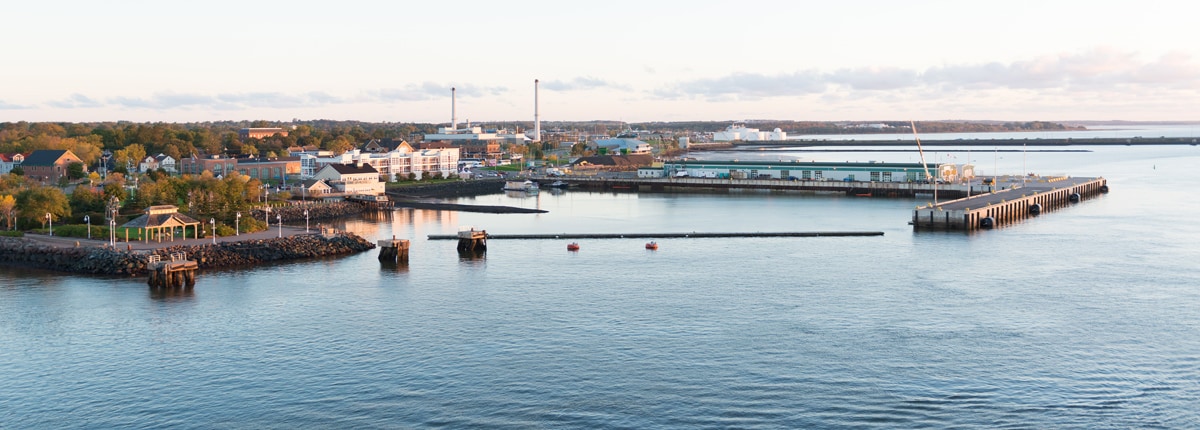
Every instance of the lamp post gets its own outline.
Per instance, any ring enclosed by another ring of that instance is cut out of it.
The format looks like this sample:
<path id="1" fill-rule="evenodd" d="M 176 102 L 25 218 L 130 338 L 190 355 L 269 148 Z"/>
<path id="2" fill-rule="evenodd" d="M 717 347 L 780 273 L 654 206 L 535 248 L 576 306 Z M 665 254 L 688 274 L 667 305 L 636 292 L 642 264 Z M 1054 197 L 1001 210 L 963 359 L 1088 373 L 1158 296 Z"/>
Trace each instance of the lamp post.
<path id="1" fill-rule="evenodd" d="M 115 248 L 115 218 L 110 220 L 110 245 Z"/>
<path id="2" fill-rule="evenodd" d="M 306 210 L 305 208 L 304 213 L 306 220 L 306 233 L 310 232 L 309 231 L 309 212 L 307 208 Z"/>
<path id="3" fill-rule="evenodd" d="M 279 228 L 279 233 L 278 237 L 281 238 L 282 236 L 282 225 L 281 214 L 277 214 L 277 220 Z"/>
<path id="4" fill-rule="evenodd" d="M 269 206 L 265 206 L 264 210 L 265 214 L 265 221 L 268 227 L 269 227 L 269 216 L 271 211 Z"/>
<path id="5" fill-rule="evenodd" d="M 87 222 L 87 228 L 88 232 L 87 236 L 89 240 L 93 237 L 91 237 L 90 222 L 90 216 L 85 214 L 84 219 L 86 224 Z"/>
<path id="6" fill-rule="evenodd" d="M 46 213 L 46 219 L 48 220 L 49 224 L 49 236 L 53 236 L 53 232 L 52 217 L 51 213 Z"/>
<path id="7" fill-rule="evenodd" d="M 217 237 L 215 229 L 215 218 L 210 218 L 210 223 L 212 227 L 212 239 L 214 246 L 216 243 L 216 237 Z"/>
<path id="8" fill-rule="evenodd" d="M 236 212 L 235 223 L 235 236 L 240 236 L 240 221 L 241 215 L 240 211 Z"/>

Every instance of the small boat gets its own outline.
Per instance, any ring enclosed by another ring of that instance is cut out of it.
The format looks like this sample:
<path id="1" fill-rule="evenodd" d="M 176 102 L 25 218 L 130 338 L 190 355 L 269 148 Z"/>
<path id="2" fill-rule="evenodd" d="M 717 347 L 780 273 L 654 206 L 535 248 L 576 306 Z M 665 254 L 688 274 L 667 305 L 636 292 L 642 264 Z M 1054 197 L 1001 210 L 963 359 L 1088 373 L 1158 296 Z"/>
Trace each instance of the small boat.
<path id="1" fill-rule="evenodd" d="M 580 245 L 576 242 L 572 242 L 567 245 L 567 250 L 570 251 L 577 251 L 580 249 Z"/>
<path id="2" fill-rule="evenodd" d="M 522 191 L 530 193 L 536 193 L 538 190 L 538 184 L 530 180 L 523 181 L 506 181 L 503 190 L 506 191 Z"/>
<path id="3" fill-rule="evenodd" d="M 564 182 L 560 180 L 556 180 L 548 186 L 552 188 L 563 189 L 564 189 L 569 187 L 568 183 Z"/>
<path id="4" fill-rule="evenodd" d="M 645 248 L 648 250 L 656 250 L 658 249 L 658 245 L 656 242 L 652 241 L 647 243 L 646 242 Z"/>

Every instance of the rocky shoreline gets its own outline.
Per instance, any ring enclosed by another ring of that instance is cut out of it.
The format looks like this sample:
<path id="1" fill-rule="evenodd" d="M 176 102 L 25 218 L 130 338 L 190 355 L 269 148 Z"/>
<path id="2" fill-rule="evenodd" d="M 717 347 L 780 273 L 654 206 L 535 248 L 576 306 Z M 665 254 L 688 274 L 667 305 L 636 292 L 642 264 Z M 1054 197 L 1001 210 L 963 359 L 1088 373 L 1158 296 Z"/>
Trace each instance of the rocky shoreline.
<path id="1" fill-rule="evenodd" d="M 92 247 L 58 247 L 41 243 L 25 238 L 0 237 L 0 264 L 22 266 L 77 274 L 137 276 L 146 274 L 149 255 L 156 254 L 168 261 L 173 253 L 186 253 L 188 258 L 198 262 L 200 269 L 231 267 L 271 262 L 352 254 L 373 249 L 376 245 L 358 236 L 347 232 L 327 236 L 317 235 L 297 235 L 289 237 L 199 245 L 166 247 L 150 251 L 135 251 L 115 249 L 108 246 Z"/>

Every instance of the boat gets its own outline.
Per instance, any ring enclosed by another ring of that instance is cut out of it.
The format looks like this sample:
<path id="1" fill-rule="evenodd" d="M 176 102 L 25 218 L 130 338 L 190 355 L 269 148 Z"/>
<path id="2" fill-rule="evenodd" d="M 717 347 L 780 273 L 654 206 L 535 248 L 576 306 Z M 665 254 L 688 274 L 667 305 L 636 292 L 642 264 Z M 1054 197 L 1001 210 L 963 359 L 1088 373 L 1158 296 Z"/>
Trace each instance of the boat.
<path id="1" fill-rule="evenodd" d="M 651 242 L 646 243 L 645 248 L 648 250 L 656 250 L 658 249 L 658 245 L 655 241 L 651 241 Z"/>
<path id="2" fill-rule="evenodd" d="M 570 251 L 577 251 L 580 249 L 580 245 L 576 242 L 572 242 L 567 245 L 567 250 Z"/>
<path id="3" fill-rule="evenodd" d="M 564 189 L 569 187 L 569 184 L 560 180 L 556 180 L 548 186 L 552 188 Z"/>
<path id="4" fill-rule="evenodd" d="M 532 193 L 536 193 L 539 187 L 537 183 L 530 180 L 523 181 L 506 181 L 503 188 L 504 191 L 522 191 Z"/>

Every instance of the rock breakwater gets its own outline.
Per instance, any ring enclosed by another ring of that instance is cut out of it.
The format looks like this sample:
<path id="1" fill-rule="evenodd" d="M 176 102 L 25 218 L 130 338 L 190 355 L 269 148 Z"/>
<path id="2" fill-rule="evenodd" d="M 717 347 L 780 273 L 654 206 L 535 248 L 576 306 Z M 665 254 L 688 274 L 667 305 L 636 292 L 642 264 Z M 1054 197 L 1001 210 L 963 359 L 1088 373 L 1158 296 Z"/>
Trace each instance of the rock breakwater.
<path id="1" fill-rule="evenodd" d="M 185 253 L 188 259 L 197 261 L 201 269 L 227 267 L 291 260 L 352 254 L 376 248 L 374 244 L 356 235 L 344 233 L 327 236 L 315 235 L 298 235 L 290 237 L 199 245 L 172 246 L 149 251 L 132 251 L 117 249 L 106 246 L 94 247 L 60 247 L 39 243 L 31 239 L 0 237 L 0 263 L 72 273 L 103 275 L 124 275 L 133 276 L 147 273 L 146 265 L 150 254 L 157 254 L 167 261 L 173 253 Z"/>

